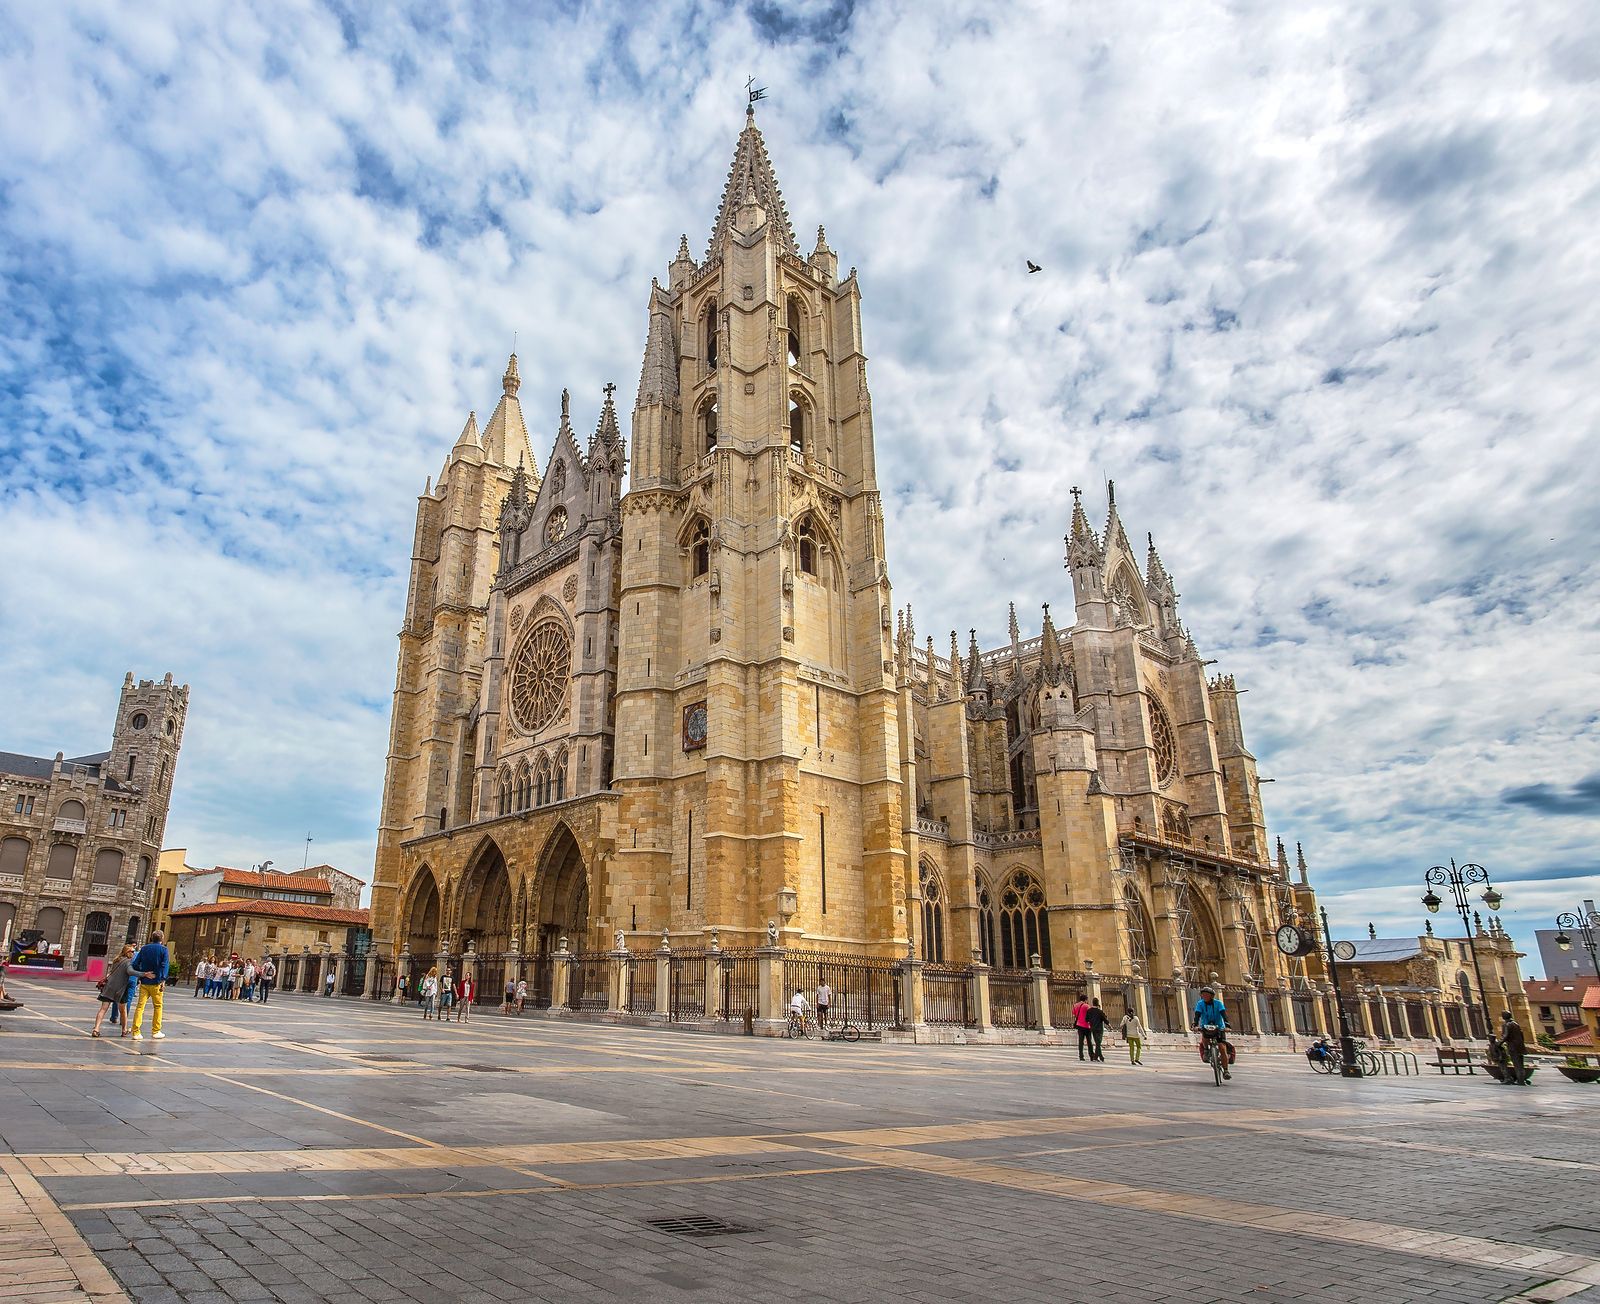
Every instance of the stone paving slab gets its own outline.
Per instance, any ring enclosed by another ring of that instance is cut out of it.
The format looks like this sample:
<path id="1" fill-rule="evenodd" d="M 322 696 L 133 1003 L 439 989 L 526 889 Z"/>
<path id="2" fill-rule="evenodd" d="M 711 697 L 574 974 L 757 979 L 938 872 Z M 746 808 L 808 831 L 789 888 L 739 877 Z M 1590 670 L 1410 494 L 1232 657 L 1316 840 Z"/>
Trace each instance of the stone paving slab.
<path id="1" fill-rule="evenodd" d="M 1081 1065 L 1067 1052 L 1036 1048 L 795 1044 L 536 1018 L 425 1024 L 409 1009 L 356 1001 L 283 998 L 264 1007 L 173 999 L 163 1042 L 92 1041 L 81 1034 L 94 1006 L 90 993 L 30 986 L 25 1009 L 0 1021 L 11 1060 L 0 1073 L 0 1242 L 0 1288 L 26 1297 L 166 1301 L 727 1299 L 910 1300 L 1544 1300 L 1600 1298 L 1600 1207 L 1591 1195 L 1600 1158 L 1571 1143 L 1593 1131 L 1584 1088 L 1554 1083 L 1515 1093 L 1469 1079 L 1350 1082 L 1313 1077 L 1299 1059 L 1251 1057 L 1220 1091 L 1189 1052 L 1152 1051 L 1147 1067 Z M 720 1218 L 707 1236 L 667 1235 L 652 1219 Z"/>

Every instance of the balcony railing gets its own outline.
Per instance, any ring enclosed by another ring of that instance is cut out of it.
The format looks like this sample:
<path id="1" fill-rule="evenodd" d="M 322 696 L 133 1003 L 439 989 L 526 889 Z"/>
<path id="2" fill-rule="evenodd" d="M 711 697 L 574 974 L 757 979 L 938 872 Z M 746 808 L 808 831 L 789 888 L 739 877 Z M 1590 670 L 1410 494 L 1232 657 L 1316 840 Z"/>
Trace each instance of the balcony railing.
<path id="1" fill-rule="evenodd" d="M 64 818 L 58 818 L 53 822 L 53 831 L 62 833 L 81 834 L 87 833 L 87 821 Z"/>

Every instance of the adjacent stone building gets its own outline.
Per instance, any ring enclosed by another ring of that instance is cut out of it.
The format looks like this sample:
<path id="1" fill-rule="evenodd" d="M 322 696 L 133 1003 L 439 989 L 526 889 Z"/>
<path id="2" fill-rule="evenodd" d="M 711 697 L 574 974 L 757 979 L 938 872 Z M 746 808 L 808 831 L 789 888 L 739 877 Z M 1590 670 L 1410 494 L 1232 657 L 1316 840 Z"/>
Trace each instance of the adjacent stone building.
<path id="1" fill-rule="evenodd" d="M 49 942 L 61 946 L 64 966 L 71 969 L 145 935 L 155 874 L 188 707 L 189 687 L 174 685 L 171 673 L 159 681 L 134 681 L 131 671 L 122 684 L 110 750 L 69 758 L 58 752 L 53 759 L 0 752 L 0 937 L 37 927 Z"/>
<path id="2" fill-rule="evenodd" d="M 856 270 L 843 274 L 821 228 L 810 253 L 801 252 L 753 113 L 746 121 L 702 258 L 684 240 L 648 298 L 644 358 L 631 424 L 631 467 L 609 385 L 591 436 L 577 440 L 566 394 L 542 472 L 529 447 L 514 356 L 488 426 L 469 420 L 420 500 L 395 692 L 373 897 L 374 934 L 382 951 L 550 954 L 565 936 L 576 951 L 763 946 L 953 965 L 980 960 L 1004 975 L 1039 965 L 1074 985 L 1101 974 L 1166 1027 L 1177 1028 L 1199 982 L 1225 984 L 1248 1028 L 1313 1031 L 1327 991 L 1315 958 L 1286 958 L 1264 941 L 1280 923 L 1314 914 L 1303 856 L 1294 880 L 1281 842 L 1273 855 L 1232 676 L 1213 673 L 1178 615 L 1178 589 L 1152 542 L 1137 556 L 1111 489 L 1099 529 L 1076 494 L 1062 507 L 1070 594 L 1026 636 L 1014 610 L 1005 644 L 938 650 L 891 594 Z"/>

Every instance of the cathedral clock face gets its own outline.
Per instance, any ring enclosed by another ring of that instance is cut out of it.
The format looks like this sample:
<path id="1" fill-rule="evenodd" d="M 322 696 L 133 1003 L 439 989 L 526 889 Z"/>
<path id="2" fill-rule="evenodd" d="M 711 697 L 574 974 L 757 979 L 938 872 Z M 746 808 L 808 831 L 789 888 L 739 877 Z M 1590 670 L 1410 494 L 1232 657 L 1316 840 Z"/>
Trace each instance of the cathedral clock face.
<path id="1" fill-rule="evenodd" d="M 685 706 L 683 716 L 683 747 L 685 751 L 705 748 L 707 733 L 707 709 L 705 701 Z"/>
<path id="2" fill-rule="evenodd" d="M 1277 929 L 1275 936 L 1276 944 L 1281 953 L 1287 956 L 1298 956 L 1306 952 L 1305 939 L 1300 929 L 1291 924 L 1286 924 Z"/>
<path id="3" fill-rule="evenodd" d="M 514 722 L 524 733 L 535 733 L 543 729 L 554 719 L 564 700 L 570 674 L 570 647 L 565 628 L 557 620 L 544 620 L 536 624 L 519 646 L 513 658 L 510 675 L 510 707 Z"/>

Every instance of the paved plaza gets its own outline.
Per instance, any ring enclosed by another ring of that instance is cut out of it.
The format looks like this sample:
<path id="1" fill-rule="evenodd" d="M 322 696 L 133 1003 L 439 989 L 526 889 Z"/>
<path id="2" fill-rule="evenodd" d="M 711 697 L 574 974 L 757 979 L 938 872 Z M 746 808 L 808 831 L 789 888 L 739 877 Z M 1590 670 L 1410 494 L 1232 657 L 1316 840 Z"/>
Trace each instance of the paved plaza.
<path id="1" fill-rule="evenodd" d="M 0 1200 L 5 1201 L 0 1289 L 8 1299 L 173 1301 L 738 1300 L 1486 1300 L 1600 1299 L 1600 1153 L 1592 1127 L 1597 1093 L 1548 1074 L 1524 1092 L 1468 1077 L 1351 1082 L 1313 1075 L 1299 1057 L 1248 1057 L 1222 1090 L 1192 1055 L 1160 1050 L 1135 1069 L 1118 1046 L 1099 1067 L 1059 1049 L 817 1044 L 476 1013 L 468 1025 L 424 1023 L 412 1007 L 290 996 L 260 1008 L 171 996 L 164 1041 L 89 1040 L 92 994 L 63 984 L 16 981 L 25 1008 L 0 1018 Z"/>

